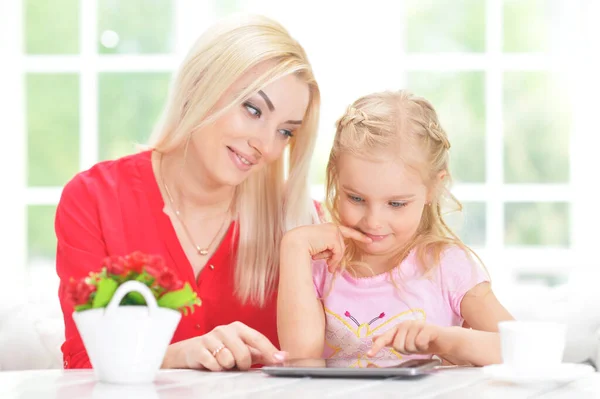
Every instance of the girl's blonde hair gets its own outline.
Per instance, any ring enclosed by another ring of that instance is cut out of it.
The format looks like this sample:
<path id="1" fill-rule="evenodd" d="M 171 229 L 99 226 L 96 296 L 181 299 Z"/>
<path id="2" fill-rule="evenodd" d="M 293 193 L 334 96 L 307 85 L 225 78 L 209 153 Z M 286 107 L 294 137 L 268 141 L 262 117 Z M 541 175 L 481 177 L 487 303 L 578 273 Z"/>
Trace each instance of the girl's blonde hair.
<path id="1" fill-rule="evenodd" d="M 397 254 L 393 264 L 398 264 L 409 255 L 410 250 L 416 249 L 416 260 L 426 274 L 435 265 L 439 264 L 442 252 L 449 246 L 456 245 L 482 262 L 473 251 L 461 241 L 444 220 L 442 209 L 450 206 L 453 211 L 462 211 L 462 204 L 448 191 L 451 180 L 449 168 L 449 155 L 450 143 L 433 107 L 428 101 L 403 90 L 395 92 L 389 91 L 371 94 L 360 98 L 353 103 L 336 123 L 336 133 L 326 172 L 326 204 L 334 223 L 341 223 L 338 211 L 339 194 L 338 189 L 338 157 L 344 153 L 370 159 L 390 159 L 398 160 L 419 174 L 431 193 L 428 204 L 424 208 L 416 234 Z M 361 265 L 356 258 L 358 248 L 349 240 L 343 264 L 350 268 Z"/>
<path id="2" fill-rule="evenodd" d="M 273 294 L 278 276 L 279 244 L 285 231 L 294 227 L 314 222 L 316 215 L 310 199 L 310 189 L 308 181 L 310 161 L 315 144 L 320 104 L 320 92 L 304 50 L 280 24 L 266 17 L 249 15 L 241 15 L 222 20 L 199 37 L 181 66 L 172 85 L 169 99 L 160 122 L 154 132 L 150 144 L 157 152 L 166 153 L 185 145 L 191 134 L 213 121 L 253 93 L 277 79 L 293 74 L 306 83 L 310 91 L 310 100 L 302 125 L 290 141 L 289 150 L 289 168 L 285 170 L 283 157 L 250 176 L 236 188 L 234 211 L 238 221 L 239 237 L 237 255 L 235 262 L 235 294 L 244 302 L 249 301 L 263 306 L 269 296 Z M 212 109 L 233 83 L 251 68 L 264 62 L 271 67 L 221 109 Z M 288 179 L 284 180 L 287 171 Z"/>

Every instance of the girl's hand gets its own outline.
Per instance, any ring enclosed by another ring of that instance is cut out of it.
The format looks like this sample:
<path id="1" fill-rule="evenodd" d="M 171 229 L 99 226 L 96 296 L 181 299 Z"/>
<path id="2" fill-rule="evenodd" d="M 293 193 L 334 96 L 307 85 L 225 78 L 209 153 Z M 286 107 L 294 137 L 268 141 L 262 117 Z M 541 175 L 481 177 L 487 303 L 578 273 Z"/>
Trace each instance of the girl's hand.
<path id="1" fill-rule="evenodd" d="M 322 259 L 326 260 L 330 272 L 335 271 L 339 266 L 343 256 L 345 249 L 344 239 L 351 239 L 358 242 L 371 243 L 372 239 L 357 230 L 344 226 L 340 226 L 330 223 L 325 224 L 319 224 L 300 227 L 287 232 L 282 241 L 282 251 L 288 251 L 292 248 L 297 248 L 308 251 L 313 260 Z"/>
<path id="2" fill-rule="evenodd" d="M 448 328 L 441 327 L 421 321 L 405 321 L 384 333 L 373 338 L 373 344 L 370 350 L 367 354 L 372 357 L 385 347 L 392 347 L 401 354 L 429 354 L 444 355 L 448 353 L 452 345 L 452 336 L 449 332 Z"/>

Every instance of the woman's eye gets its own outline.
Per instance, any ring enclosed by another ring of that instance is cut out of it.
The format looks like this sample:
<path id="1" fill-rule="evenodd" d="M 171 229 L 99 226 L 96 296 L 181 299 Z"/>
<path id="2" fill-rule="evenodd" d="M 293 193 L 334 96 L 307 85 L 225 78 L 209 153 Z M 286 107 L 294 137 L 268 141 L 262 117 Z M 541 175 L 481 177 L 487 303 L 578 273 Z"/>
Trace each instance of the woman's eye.
<path id="1" fill-rule="evenodd" d="M 406 202 L 401 202 L 393 201 L 389 203 L 390 206 L 394 208 L 400 208 L 405 206 L 406 204 Z"/>
<path id="2" fill-rule="evenodd" d="M 352 195 L 348 195 L 348 197 L 351 201 L 356 202 L 361 202 L 362 200 L 362 198 Z"/>
<path id="3" fill-rule="evenodd" d="M 256 117 L 260 117 L 262 114 L 261 110 L 257 107 L 249 103 L 244 103 L 244 106 L 250 114 Z"/>

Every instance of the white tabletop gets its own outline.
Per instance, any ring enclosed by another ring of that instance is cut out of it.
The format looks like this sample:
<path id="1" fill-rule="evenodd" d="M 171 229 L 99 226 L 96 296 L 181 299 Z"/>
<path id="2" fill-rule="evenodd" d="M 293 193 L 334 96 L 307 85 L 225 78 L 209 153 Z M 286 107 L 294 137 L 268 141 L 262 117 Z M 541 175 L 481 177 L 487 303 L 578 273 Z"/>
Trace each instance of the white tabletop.
<path id="1" fill-rule="evenodd" d="M 445 399 L 460 398 L 565 398 L 576 399 L 600 398 L 600 373 L 593 373 L 570 383 L 540 383 L 532 385 L 516 385 L 492 380 L 479 368 L 456 368 L 441 370 L 432 375 L 416 380 L 317 379 L 269 377 L 259 371 L 218 373 L 183 370 L 166 370 L 160 372 L 154 384 L 136 385 L 116 385 L 97 383 L 91 370 L 51 370 L 0 372 L 0 399 L 54 398 L 58 399 L 91 398 L 127 399 L 214 398 L 310 398 L 342 397 L 379 398 L 441 398 Z"/>

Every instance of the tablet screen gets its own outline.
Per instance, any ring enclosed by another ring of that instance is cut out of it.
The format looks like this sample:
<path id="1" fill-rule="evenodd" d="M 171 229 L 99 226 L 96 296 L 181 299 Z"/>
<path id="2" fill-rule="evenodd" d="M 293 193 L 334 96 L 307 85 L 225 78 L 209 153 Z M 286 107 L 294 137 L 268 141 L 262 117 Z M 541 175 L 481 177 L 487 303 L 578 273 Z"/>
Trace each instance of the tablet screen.
<path id="1" fill-rule="evenodd" d="M 417 368 L 431 365 L 433 361 L 436 365 L 440 364 L 438 360 L 428 358 L 426 359 L 414 359 L 405 361 L 399 360 L 384 360 L 378 359 L 376 364 L 372 363 L 367 360 L 347 359 L 290 359 L 283 364 L 283 367 L 304 368 Z"/>

